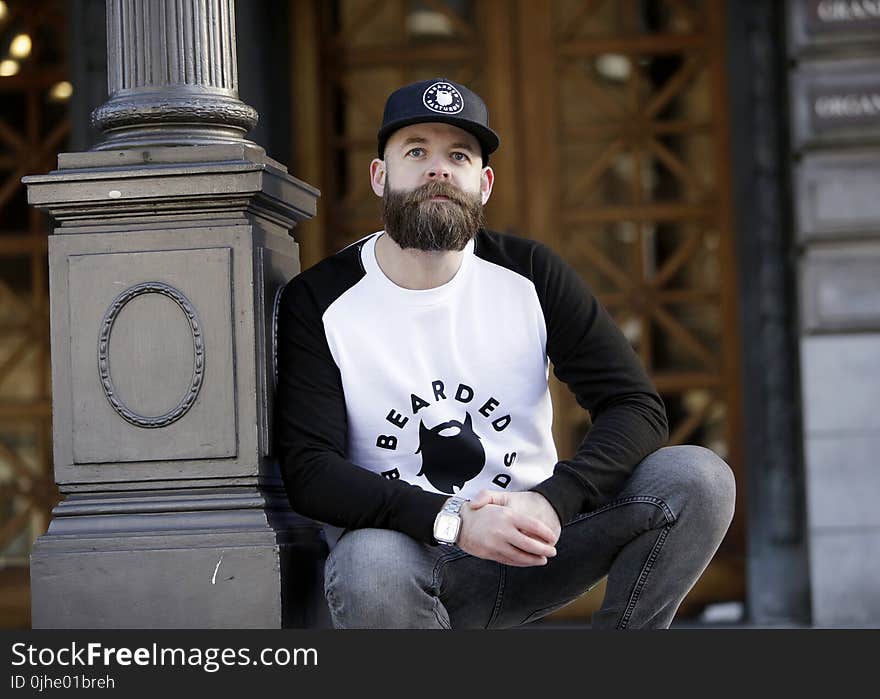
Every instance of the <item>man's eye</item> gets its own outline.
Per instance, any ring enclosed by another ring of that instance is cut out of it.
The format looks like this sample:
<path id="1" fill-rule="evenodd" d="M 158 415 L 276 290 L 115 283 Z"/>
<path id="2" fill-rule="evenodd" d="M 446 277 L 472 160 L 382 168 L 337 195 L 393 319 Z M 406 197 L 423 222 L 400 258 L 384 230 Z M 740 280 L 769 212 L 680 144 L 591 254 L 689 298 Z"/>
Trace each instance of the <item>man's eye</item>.
<path id="1" fill-rule="evenodd" d="M 424 149 L 419 147 L 416 147 L 409 150 L 408 155 L 412 155 L 414 157 L 419 157 L 424 154 Z"/>
<path id="2" fill-rule="evenodd" d="M 461 162 L 465 162 L 469 160 L 467 154 L 460 152 L 453 152 L 451 157 L 455 160 Z"/>

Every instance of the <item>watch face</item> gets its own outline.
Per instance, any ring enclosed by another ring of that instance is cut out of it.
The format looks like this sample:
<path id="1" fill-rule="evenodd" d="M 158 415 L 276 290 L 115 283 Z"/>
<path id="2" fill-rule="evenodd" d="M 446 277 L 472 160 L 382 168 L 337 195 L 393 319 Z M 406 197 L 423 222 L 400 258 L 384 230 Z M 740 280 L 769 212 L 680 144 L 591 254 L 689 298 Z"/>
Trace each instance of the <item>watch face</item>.
<path id="1" fill-rule="evenodd" d="M 435 538 L 442 541 L 455 542 L 460 524 L 460 518 L 454 515 L 446 514 L 442 514 L 438 517 L 435 532 Z"/>

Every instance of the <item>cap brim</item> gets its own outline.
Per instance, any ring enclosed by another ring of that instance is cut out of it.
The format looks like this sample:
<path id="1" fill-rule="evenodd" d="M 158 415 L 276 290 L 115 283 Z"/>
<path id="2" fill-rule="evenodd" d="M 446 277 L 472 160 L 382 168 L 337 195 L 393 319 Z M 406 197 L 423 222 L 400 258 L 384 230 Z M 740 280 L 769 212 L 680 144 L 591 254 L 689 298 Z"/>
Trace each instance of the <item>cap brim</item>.
<path id="1" fill-rule="evenodd" d="M 456 118 L 456 116 L 438 115 L 421 115 L 399 119 L 384 125 L 378 133 L 378 153 L 380 158 L 384 158 L 384 150 L 390 136 L 396 131 L 404 127 L 420 123 L 447 123 L 458 127 L 474 135 L 480 144 L 482 150 L 482 154 L 485 159 L 498 148 L 500 141 L 498 136 L 493 130 L 468 120 Z"/>

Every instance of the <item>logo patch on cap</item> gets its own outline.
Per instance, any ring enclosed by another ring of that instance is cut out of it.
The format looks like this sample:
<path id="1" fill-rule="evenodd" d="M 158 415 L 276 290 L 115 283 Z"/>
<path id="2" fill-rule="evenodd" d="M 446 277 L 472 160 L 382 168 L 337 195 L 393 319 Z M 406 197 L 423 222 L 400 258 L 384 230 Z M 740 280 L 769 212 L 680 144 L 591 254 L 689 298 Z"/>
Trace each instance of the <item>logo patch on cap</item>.
<path id="1" fill-rule="evenodd" d="M 436 82 L 426 89 L 423 95 L 423 102 L 426 107 L 432 111 L 444 114 L 456 114 L 462 111 L 464 107 L 463 97 L 460 93 L 454 86 L 447 82 Z"/>

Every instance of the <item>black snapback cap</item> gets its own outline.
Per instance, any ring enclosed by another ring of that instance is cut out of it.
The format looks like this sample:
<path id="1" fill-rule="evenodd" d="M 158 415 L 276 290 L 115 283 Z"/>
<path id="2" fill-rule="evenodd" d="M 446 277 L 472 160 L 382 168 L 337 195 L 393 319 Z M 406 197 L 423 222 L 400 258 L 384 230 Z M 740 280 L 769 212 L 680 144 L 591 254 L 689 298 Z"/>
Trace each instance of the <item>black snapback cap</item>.
<path id="1" fill-rule="evenodd" d="M 383 158 L 386 144 L 392 133 L 401 128 L 417 123 L 440 122 L 456 126 L 473 134 L 481 145 L 483 162 L 488 162 L 489 155 L 499 147 L 499 137 L 488 125 L 488 111 L 482 99 L 465 86 L 444 78 L 436 78 L 410 84 L 395 90 L 386 101 L 381 128 L 378 132 L 378 157 Z"/>

